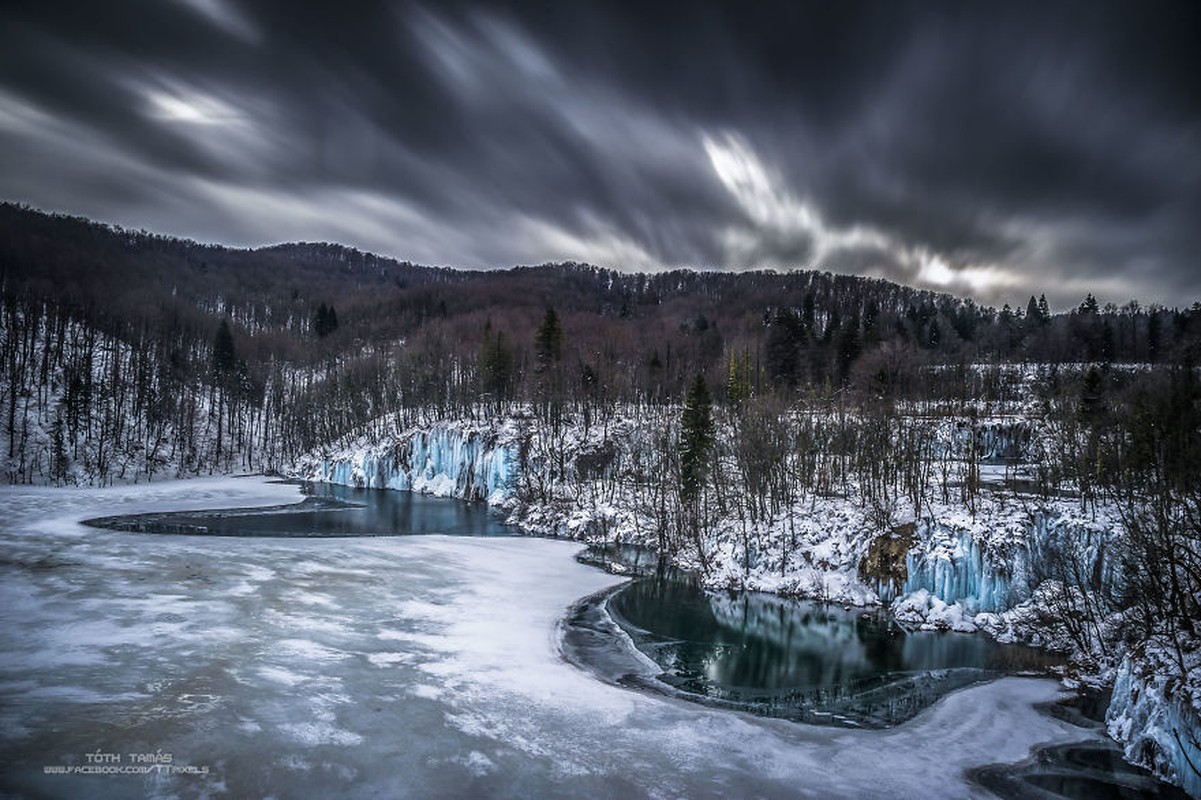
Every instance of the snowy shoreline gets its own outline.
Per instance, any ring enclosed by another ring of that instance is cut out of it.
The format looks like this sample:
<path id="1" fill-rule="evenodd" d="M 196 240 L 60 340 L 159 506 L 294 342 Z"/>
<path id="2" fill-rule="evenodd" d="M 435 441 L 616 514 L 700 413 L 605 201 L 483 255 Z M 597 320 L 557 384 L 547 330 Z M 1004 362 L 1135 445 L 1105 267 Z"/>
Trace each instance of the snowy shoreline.
<path id="1" fill-rule="evenodd" d="M 985 631 L 1005 642 L 1027 641 L 1038 646 L 1065 646 L 1021 627 L 1030 607 L 1006 615 L 1033 598 L 1029 587 L 1038 551 L 1069 536 L 1083 537 L 1088 568 L 1113 569 L 1105 560 L 1105 539 L 1117 525 L 1114 515 L 1102 508 L 1085 515 L 1074 500 L 1033 501 L 985 489 L 973 514 L 957 504 L 930 500 L 918 518 L 898 503 L 886 530 L 851 498 L 811 496 L 756 527 L 753 534 L 755 552 L 748 553 L 736 519 L 718 518 L 704 579 L 709 587 L 766 592 L 856 606 L 893 605 L 905 622 L 928 630 Z M 552 487 L 541 501 L 522 498 L 517 484 L 532 471 L 551 472 L 546 464 L 523 456 L 540 433 L 530 421 L 511 417 L 500 420 L 450 420 L 410 429 L 378 444 L 362 439 L 347 446 L 315 452 L 300 459 L 288 473 L 293 478 L 361 488 L 388 488 L 484 502 L 509 514 L 509 521 L 531 534 L 601 544 L 655 545 L 655 523 L 642 506 L 636 490 L 625 486 L 597 488 L 598 479 L 582 476 L 574 464 L 599 447 L 596 434 L 570 428 L 561 442 L 568 468 L 558 475 L 542 474 L 536 479 Z M 905 579 L 888 586 L 887 577 L 861 575 L 872 542 L 890 532 L 905 531 L 914 543 L 904 551 Z M 638 447 L 635 433 L 625 421 L 604 437 Z M 675 565 L 696 571 L 700 566 L 692 552 L 673 553 Z"/>

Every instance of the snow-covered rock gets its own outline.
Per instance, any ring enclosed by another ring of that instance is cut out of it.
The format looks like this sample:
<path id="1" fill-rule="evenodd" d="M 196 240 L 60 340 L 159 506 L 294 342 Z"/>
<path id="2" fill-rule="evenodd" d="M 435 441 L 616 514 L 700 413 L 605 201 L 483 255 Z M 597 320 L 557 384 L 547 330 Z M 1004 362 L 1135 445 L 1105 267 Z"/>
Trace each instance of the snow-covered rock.
<path id="1" fill-rule="evenodd" d="M 915 627 L 925 630 L 949 630 L 962 633 L 974 633 L 979 629 L 968 612 L 958 603 L 948 604 L 925 589 L 921 589 L 898 599 L 892 606 L 893 615 L 901 624 Z"/>

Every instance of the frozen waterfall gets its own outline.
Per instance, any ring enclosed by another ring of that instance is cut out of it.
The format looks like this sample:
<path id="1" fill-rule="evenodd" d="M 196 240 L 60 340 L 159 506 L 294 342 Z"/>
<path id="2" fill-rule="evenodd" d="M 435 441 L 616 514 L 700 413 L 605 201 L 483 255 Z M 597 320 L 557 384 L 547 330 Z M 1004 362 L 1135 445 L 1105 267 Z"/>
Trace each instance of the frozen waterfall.
<path id="1" fill-rule="evenodd" d="M 396 442 L 383 445 L 366 445 L 314 460 L 305 475 L 311 480 L 365 488 L 407 490 L 468 500 L 483 500 L 494 505 L 506 505 L 511 498 L 511 488 L 518 469 L 519 455 L 516 444 L 503 442 L 500 436 L 453 423 L 438 423 L 427 429 L 416 429 L 403 434 Z"/>

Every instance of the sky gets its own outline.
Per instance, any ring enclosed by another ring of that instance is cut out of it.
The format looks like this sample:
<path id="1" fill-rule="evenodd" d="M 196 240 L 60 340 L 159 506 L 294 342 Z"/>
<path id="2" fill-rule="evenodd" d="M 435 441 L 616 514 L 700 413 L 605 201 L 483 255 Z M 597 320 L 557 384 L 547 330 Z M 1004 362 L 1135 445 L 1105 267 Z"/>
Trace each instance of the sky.
<path id="1" fill-rule="evenodd" d="M 134 228 L 242 247 L 292 241 L 332 241 L 424 264 L 485 268 L 570 260 L 623 269 L 818 269 L 879 277 L 1001 305 L 1044 293 L 1055 308 L 1072 307 L 1091 291 L 1103 302 L 1191 305 L 1201 292 L 1201 2 L 1080 2 L 755 2 L 547 0 L 523 3 L 412 2 L 270 3 L 253 0 L 120 0 L 110 3 L 9 0 L 0 11 L 0 198 Z"/>

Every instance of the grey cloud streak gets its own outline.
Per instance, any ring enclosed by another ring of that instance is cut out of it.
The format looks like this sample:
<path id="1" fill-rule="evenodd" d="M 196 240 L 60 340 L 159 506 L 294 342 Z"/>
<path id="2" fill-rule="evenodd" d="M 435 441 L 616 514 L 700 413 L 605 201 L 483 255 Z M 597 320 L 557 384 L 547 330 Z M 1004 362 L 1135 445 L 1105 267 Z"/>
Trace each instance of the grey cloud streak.
<path id="1" fill-rule="evenodd" d="M 1201 69 L 1189 39 L 1199 20 L 1193 4 L 771 4 L 632 4 L 571 1 L 546 5 L 365 3 L 346 8 L 237 0 L 175 0 L 99 9 L 95 4 L 32 4 L 6 9 L 0 30 L 0 197 L 131 226 L 237 245 L 324 238 L 424 263 L 487 267 L 570 259 L 627 269 L 811 267 L 866 274 L 1012 304 L 1043 291 L 1058 305 L 1074 304 L 1090 288 L 1104 300 L 1182 303 L 1200 299 L 1201 119 L 1194 76 Z"/>

